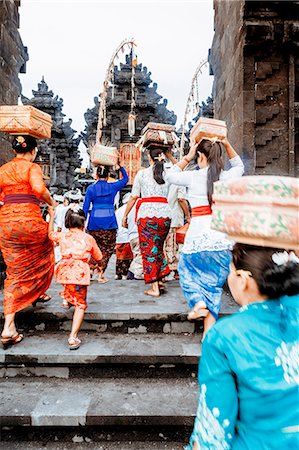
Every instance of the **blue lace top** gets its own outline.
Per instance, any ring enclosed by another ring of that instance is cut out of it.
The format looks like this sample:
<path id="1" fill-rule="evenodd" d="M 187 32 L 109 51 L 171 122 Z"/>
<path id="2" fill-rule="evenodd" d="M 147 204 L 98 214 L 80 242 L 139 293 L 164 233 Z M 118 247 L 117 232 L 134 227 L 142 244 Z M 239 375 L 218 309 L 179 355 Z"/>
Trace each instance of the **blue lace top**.
<path id="1" fill-rule="evenodd" d="M 128 175 L 125 169 L 122 166 L 120 170 L 123 177 L 121 180 L 114 182 L 108 182 L 105 180 L 99 180 L 94 184 L 88 187 L 86 193 L 84 200 L 83 207 L 84 212 L 87 217 L 89 211 L 89 216 L 87 226 L 87 230 L 98 230 L 117 229 L 118 227 L 114 209 L 114 200 L 117 193 L 125 187 L 129 180 Z"/>

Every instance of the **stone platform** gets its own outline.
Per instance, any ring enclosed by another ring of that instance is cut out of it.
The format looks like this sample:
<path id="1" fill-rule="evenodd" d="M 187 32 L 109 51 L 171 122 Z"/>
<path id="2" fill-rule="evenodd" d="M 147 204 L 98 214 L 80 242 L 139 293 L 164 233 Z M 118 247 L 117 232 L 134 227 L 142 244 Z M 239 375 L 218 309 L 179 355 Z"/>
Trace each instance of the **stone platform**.
<path id="1" fill-rule="evenodd" d="M 18 328 L 24 331 L 25 337 L 23 342 L 7 350 L 0 349 L 0 419 L 4 450 L 73 449 L 112 450 L 118 448 L 125 450 L 178 449 L 185 445 L 191 432 L 196 410 L 198 386 L 197 379 L 197 367 L 201 352 L 201 322 L 189 322 L 186 317 L 188 309 L 178 282 L 170 281 L 166 284 L 167 292 L 159 298 L 151 298 L 143 294 L 145 287 L 143 281 L 114 281 L 113 260 L 108 272 L 110 281 L 103 285 L 93 281 L 88 292 L 88 307 L 80 336 L 83 345 L 77 351 L 70 351 L 66 343 L 71 323 L 72 311 L 60 308 L 60 286 L 54 282 L 48 292 L 53 297 L 49 303 L 29 308 L 17 314 Z M 221 312 L 221 316 L 229 315 L 237 309 L 230 296 L 224 292 Z"/>

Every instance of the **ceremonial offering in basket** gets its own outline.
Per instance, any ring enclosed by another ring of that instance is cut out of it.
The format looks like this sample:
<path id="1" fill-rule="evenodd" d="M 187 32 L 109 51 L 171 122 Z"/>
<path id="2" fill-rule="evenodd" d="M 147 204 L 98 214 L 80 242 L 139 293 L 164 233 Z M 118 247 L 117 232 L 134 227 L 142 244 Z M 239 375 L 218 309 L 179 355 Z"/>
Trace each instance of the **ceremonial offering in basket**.
<path id="1" fill-rule="evenodd" d="M 168 124 L 149 122 L 146 126 L 142 131 L 142 136 L 140 142 L 143 147 L 150 145 L 150 144 L 158 146 L 163 148 L 168 149 L 173 146 L 177 138 L 175 132 L 174 133 L 175 127 Z"/>
<path id="2" fill-rule="evenodd" d="M 299 179 L 290 177 L 270 176 L 248 176 L 237 179 L 226 181 L 219 181 L 214 184 L 212 228 L 227 234 L 236 242 L 269 247 L 299 250 Z"/>
<path id="3" fill-rule="evenodd" d="M 227 129 L 225 121 L 208 118 L 200 117 L 196 123 L 191 130 L 190 135 L 190 140 L 198 143 L 202 141 L 200 140 L 207 139 L 213 141 L 221 140 L 227 137 Z"/>
<path id="4" fill-rule="evenodd" d="M 39 110 L 32 106 L 15 105 L 11 106 L 2 105 L 4 106 L 0 106 L 0 131 L 15 135 L 30 135 L 33 137 L 40 139 L 47 138 L 51 138 L 52 119 L 50 115 Z"/>
<path id="5" fill-rule="evenodd" d="M 115 147 L 111 147 L 103 145 L 98 143 L 99 144 L 95 144 L 91 152 L 91 162 L 94 164 L 99 165 L 112 166 L 117 165 L 118 161 L 119 154 L 117 148 Z"/>

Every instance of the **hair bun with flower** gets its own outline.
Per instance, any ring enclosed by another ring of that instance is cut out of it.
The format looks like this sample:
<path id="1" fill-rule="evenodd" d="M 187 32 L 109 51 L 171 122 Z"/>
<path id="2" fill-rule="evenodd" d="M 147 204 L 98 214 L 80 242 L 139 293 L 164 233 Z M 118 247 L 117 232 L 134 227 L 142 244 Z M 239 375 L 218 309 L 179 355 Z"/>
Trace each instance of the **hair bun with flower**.
<path id="1" fill-rule="evenodd" d="M 154 159 L 160 162 L 165 161 L 165 155 L 162 153 L 161 153 L 156 157 Z"/>
<path id="2" fill-rule="evenodd" d="M 290 262 L 297 264 L 299 264 L 299 258 L 294 254 L 296 253 L 292 252 L 282 251 L 284 252 L 279 252 L 273 253 L 272 257 L 271 257 L 273 262 L 277 265 L 279 266 L 283 266 Z"/>
<path id="3" fill-rule="evenodd" d="M 24 148 L 28 147 L 27 146 L 27 145 L 23 136 L 18 136 L 16 139 L 16 140 L 18 143 L 19 144 Z"/>

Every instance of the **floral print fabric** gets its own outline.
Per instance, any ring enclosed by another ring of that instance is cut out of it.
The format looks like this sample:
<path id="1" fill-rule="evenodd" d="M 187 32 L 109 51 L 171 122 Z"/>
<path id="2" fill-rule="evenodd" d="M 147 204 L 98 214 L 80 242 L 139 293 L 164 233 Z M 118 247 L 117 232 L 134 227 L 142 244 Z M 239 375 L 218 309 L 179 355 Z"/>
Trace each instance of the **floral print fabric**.
<path id="1" fill-rule="evenodd" d="M 93 237 L 81 230 L 77 229 L 71 229 L 66 232 L 53 232 L 49 234 L 51 240 L 59 244 L 62 257 L 61 261 L 55 266 L 55 275 L 57 282 L 63 284 L 90 285 L 90 269 L 88 263 L 91 255 L 97 261 L 101 260 L 102 256 L 100 249 L 98 247 L 96 242 Z"/>
<path id="2" fill-rule="evenodd" d="M 190 308 L 193 308 L 197 302 L 204 301 L 207 307 L 215 319 L 217 319 L 220 308 L 222 289 L 229 273 L 229 268 L 231 260 L 231 252 L 228 250 L 210 251 L 186 254 L 181 252 L 178 268 L 182 290 Z"/>
<path id="3" fill-rule="evenodd" d="M 64 286 L 64 290 L 60 295 L 71 305 L 79 308 L 85 310 L 87 309 L 87 305 L 86 301 L 87 295 L 87 285 L 82 285 L 68 284 Z"/>
<path id="4" fill-rule="evenodd" d="M 166 276 L 170 273 L 166 258 L 163 250 L 165 241 L 170 228 L 171 218 L 158 218 L 155 217 L 151 218 L 140 218 L 137 223 L 139 236 L 140 248 L 143 263 L 144 277 L 145 283 L 151 283 L 157 281 Z"/>
<path id="5" fill-rule="evenodd" d="M 92 256 L 90 263 L 92 270 L 99 269 L 105 272 L 108 265 L 110 259 L 115 249 L 116 244 L 116 240 L 117 230 L 115 229 L 104 229 L 96 231 L 90 229 L 89 234 L 93 236 L 98 246 L 101 250 L 102 254 L 102 259 L 97 263 Z"/>
<path id="6" fill-rule="evenodd" d="M 200 395 L 194 428 L 187 450 L 192 450 L 195 441 L 200 450 L 246 450 L 253 449 L 270 450 L 293 449 L 298 448 L 298 430 L 299 414 L 298 391 L 298 357 L 299 295 L 250 304 L 230 317 L 219 320 L 208 332 L 204 341 L 199 370 Z"/>

